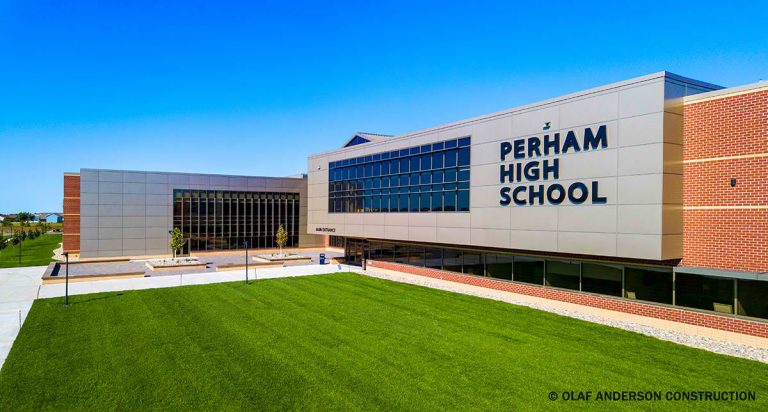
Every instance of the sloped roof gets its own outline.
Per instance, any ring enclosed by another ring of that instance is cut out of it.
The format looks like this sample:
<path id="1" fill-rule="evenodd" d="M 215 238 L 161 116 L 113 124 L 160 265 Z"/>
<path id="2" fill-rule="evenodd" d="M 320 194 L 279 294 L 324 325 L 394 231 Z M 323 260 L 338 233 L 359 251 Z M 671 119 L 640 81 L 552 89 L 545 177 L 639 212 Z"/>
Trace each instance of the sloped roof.
<path id="1" fill-rule="evenodd" d="M 360 144 L 381 141 L 394 136 L 378 134 L 362 132 L 357 132 L 350 138 L 346 142 L 342 147 L 348 147 Z"/>

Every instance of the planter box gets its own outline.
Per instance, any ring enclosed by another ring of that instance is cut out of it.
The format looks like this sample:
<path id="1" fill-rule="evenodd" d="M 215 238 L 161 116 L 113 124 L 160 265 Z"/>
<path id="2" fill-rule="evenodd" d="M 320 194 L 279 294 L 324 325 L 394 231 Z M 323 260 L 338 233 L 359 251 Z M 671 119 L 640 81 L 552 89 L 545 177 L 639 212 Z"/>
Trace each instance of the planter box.
<path id="1" fill-rule="evenodd" d="M 285 256 L 271 255 L 265 254 L 263 255 L 257 255 L 253 257 L 253 260 L 257 262 L 311 262 L 311 258 L 299 255 L 289 255 Z"/>
<path id="2" fill-rule="evenodd" d="M 179 260 L 173 259 L 151 260 L 145 262 L 145 264 L 148 268 L 153 271 L 175 270 L 184 269 L 207 269 L 207 264 L 199 261 L 197 258 L 185 258 L 177 259 Z"/>
<path id="3" fill-rule="evenodd" d="M 127 273 L 103 274 L 69 276 L 69 283 L 92 281 L 111 280 L 115 279 L 134 278 L 139 278 L 145 276 L 144 272 L 131 272 Z M 65 283 L 66 279 L 62 276 L 51 277 L 43 278 L 42 283 L 45 284 L 52 284 Z"/>
<path id="4" fill-rule="evenodd" d="M 284 262 L 257 262 L 248 265 L 249 270 L 252 269 L 263 268 L 284 267 Z M 224 271 L 243 270 L 247 267 L 243 264 L 238 264 L 234 265 L 221 265 L 216 267 L 216 271 Z"/>

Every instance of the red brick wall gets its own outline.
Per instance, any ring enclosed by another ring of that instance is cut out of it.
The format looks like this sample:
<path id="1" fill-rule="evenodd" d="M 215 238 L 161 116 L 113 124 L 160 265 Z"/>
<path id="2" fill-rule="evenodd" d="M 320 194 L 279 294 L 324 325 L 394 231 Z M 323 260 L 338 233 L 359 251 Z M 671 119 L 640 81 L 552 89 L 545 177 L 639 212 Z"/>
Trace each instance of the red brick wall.
<path id="1" fill-rule="evenodd" d="M 687 310 L 608 297 L 598 296 L 588 294 L 502 281 L 489 278 L 470 276 L 439 270 L 388 262 L 382 262 L 369 260 L 365 263 L 370 267 L 392 270 L 465 284 L 514 293 L 571 303 L 592 307 L 688 324 L 765 338 L 768 338 L 768 323 L 759 322 L 736 318 L 696 312 Z"/>
<path id="2" fill-rule="evenodd" d="M 684 107 L 684 184 L 683 203 L 684 209 L 683 258 L 681 265 L 686 266 L 761 272 L 768 271 L 768 184 L 768 89 L 744 94 L 727 95 L 716 99 L 689 102 Z M 736 178 L 736 186 L 731 186 L 731 178 Z"/>
<path id="3" fill-rule="evenodd" d="M 80 175 L 66 174 L 64 177 L 64 188 L 63 211 L 64 218 L 63 231 L 63 251 L 76 253 L 80 251 Z"/>

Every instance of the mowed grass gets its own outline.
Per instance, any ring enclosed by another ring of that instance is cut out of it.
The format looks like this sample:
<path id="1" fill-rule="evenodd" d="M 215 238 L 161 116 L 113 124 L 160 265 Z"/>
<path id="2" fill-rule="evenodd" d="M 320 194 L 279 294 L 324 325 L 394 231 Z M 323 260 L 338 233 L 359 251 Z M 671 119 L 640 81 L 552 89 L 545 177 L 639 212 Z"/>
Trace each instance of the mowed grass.
<path id="1" fill-rule="evenodd" d="M 768 365 L 706 352 L 615 329 L 518 306 L 347 273 L 256 281 L 249 285 L 233 283 L 75 296 L 69 309 L 62 307 L 62 298 L 36 301 L 0 374 L 0 408 L 7 410 L 132 410 L 155 409 L 190 410 L 233 409 L 266 410 L 389 409 L 427 410 L 590 409 L 766 409 L 768 396 Z M 751 390 L 757 393 L 757 401 L 737 403 L 707 402 L 618 402 L 614 403 L 549 401 L 548 392 L 600 390 Z"/>
<path id="2" fill-rule="evenodd" d="M 44 234 L 36 238 L 24 240 L 21 245 L 14 245 L 10 244 L 5 248 L 0 251 L 0 268 L 20 267 L 29 266 L 39 266 L 46 265 L 52 262 L 53 252 L 59 246 L 62 241 L 62 234 Z M 21 250 L 21 262 L 19 262 L 19 247 Z"/>

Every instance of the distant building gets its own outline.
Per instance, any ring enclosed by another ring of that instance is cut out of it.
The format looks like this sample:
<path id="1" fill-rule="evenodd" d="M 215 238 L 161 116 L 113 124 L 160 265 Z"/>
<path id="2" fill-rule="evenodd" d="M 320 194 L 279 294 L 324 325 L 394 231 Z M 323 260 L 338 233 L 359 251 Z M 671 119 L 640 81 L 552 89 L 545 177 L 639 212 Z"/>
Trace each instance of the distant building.
<path id="1" fill-rule="evenodd" d="M 40 214 L 40 221 L 43 221 L 47 223 L 62 223 L 64 220 L 63 215 L 59 213 L 48 213 L 46 214 Z"/>

